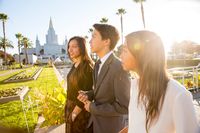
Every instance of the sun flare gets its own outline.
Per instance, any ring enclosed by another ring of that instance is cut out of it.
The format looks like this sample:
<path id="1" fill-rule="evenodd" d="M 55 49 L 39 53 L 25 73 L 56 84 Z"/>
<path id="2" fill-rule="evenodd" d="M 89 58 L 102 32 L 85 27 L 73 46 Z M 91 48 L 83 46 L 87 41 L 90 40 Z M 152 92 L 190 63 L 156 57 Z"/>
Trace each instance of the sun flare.
<path id="1" fill-rule="evenodd" d="M 163 40 L 165 46 L 165 50 L 168 52 L 171 48 L 171 46 L 175 41 L 179 42 L 184 40 L 199 41 L 200 30 L 196 29 L 198 28 L 198 24 L 200 21 L 200 15 L 196 9 L 200 9 L 195 4 L 195 2 L 191 1 L 184 1 L 186 2 L 180 1 L 169 1 L 171 2 L 167 2 L 161 6 L 155 11 L 156 19 L 152 20 L 149 18 L 150 19 L 153 26 L 153 29 L 160 35 Z"/>

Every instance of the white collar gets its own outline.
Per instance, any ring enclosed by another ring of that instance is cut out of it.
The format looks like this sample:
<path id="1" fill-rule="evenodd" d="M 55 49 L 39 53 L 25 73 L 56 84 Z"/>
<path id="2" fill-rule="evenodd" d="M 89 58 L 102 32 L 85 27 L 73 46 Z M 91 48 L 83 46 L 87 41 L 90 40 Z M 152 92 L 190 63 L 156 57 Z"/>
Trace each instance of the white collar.
<path id="1" fill-rule="evenodd" d="M 114 51 L 111 51 L 109 52 L 100 59 L 101 61 L 101 67 L 109 57 L 113 52 Z"/>

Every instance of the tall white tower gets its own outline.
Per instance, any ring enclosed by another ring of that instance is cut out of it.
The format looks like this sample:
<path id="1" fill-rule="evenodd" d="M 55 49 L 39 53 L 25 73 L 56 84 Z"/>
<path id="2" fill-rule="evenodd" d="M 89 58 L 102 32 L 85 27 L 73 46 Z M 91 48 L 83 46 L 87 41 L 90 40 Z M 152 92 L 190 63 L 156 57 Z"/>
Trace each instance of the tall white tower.
<path id="1" fill-rule="evenodd" d="M 37 34 L 35 43 L 36 45 L 36 55 L 40 55 L 40 51 L 41 47 L 38 37 L 38 36 Z"/>
<path id="2" fill-rule="evenodd" d="M 56 36 L 55 31 L 53 27 L 52 21 L 51 17 L 50 19 L 48 33 L 46 36 L 46 44 L 50 45 L 57 44 L 58 44 L 57 38 L 57 34 Z"/>

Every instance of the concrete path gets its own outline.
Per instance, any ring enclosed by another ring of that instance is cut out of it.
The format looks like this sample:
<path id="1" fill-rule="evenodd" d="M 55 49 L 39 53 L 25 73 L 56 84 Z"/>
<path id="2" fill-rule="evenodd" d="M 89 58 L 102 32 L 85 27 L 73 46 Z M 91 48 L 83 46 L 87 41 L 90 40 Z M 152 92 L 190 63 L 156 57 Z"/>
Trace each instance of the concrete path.
<path id="1" fill-rule="evenodd" d="M 17 70 L 11 70 L 5 73 L 0 74 L 0 76 L 5 76 L 14 72 L 19 71 L 21 71 L 19 69 Z"/>
<path id="2" fill-rule="evenodd" d="M 59 125 L 50 127 L 47 131 L 47 133 L 65 133 L 65 124 L 63 124 Z"/>
<path id="3" fill-rule="evenodd" d="M 35 129 L 34 133 L 65 133 L 65 122 L 64 124 L 48 127 L 39 128 L 41 125 L 43 121 L 44 123 L 44 117 L 40 116 L 38 122 L 38 123 Z"/>

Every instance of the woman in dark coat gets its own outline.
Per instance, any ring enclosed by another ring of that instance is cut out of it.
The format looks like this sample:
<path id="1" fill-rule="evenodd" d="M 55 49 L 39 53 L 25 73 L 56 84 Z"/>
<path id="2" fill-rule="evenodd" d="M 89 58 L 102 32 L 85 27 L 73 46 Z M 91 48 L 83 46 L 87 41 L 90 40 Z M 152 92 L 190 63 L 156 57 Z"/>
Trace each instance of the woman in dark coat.
<path id="1" fill-rule="evenodd" d="M 86 47 L 86 43 L 85 39 L 81 37 L 75 36 L 70 39 L 68 43 L 68 47 L 67 48 L 68 54 L 73 63 L 73 65 L 67 76 L 67 98 L 65 110 L 66 124 L 66 133 L 91 133 L 91 129 L 88 129 L 87 126 L 90 115 L 84 108 L 84 104 L 77 99 L 78 93 L 78 91 L 88 91 L 92 89 L 93 82 L 92 75 L 93 67 L 93 63 L 88 54 Z"/>

